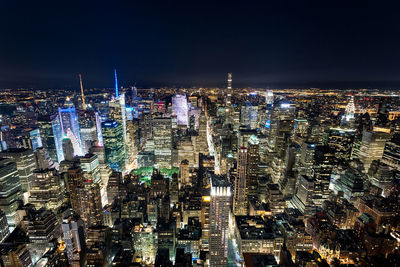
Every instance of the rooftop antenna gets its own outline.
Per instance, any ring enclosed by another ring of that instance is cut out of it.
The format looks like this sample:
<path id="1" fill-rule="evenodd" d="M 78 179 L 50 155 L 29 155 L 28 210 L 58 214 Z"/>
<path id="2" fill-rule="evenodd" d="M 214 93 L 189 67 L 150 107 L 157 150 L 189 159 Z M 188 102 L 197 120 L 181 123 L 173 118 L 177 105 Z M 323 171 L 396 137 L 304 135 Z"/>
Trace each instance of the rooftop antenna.
<path id="1" fill-rule="evenodd" d="M 81 94 L 82 102 L 82 109 L 85 110 L 86 110 L 86 106 L 85 102 L 84 93 L 83 89 L 82 76 L 81 74 L 78 74 L 80 81 Z"/>
<path id="2" fill-rule="evenodd" d="M 116 98 L 119 97 L 118 86 L 117 72 L 115 68 L 114 70 L 115 82 L 115 92 Z"/>

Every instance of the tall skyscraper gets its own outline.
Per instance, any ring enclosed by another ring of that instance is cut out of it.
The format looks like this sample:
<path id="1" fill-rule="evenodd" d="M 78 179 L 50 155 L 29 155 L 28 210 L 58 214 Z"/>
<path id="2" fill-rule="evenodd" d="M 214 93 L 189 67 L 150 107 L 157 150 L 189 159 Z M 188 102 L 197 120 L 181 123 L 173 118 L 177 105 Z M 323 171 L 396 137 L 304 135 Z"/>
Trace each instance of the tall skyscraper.
<path id="1" fill-rule="evenodd" d="M 58 108 L 58 115 L 60 119 L 61 123 L 62 134 L 61 139 L 65 136 L 70 139 L 73 145 L 74 151 L 74 155 L 83 156 L 83 148 L 81 139 L 79 123 L 78 122 L 78 117 L 74 105 L 68 103 L 65 108 Z"/>
<path id="2" fill-rule="evenodd" d="M 32 150 L 23 148 L 13 148 L 2 152 L 0 152 L 0 158 L 7 158 L 11 160 L 17 164 L 18 174 L 23 192 L 29 192 L 33 178 L 33 171 L 36 167 L 36 163 L 34 154 Z"/>
<path id="3" fill-rule="evenodd" d="M 80 266 L 80 262 L 81 242 L 79 234 L 79 229 L 78 222 L 70 217 L 66 217 L 63 221 L 62 225 L 63 239 L 65 243 L 65 248 L 67 252 L 68 262 L 70 266 L 76 267 Z"/>
<path id="4" fill-rule="evenodd" d="M 55 212 L 62 204 L 64 199 L 63 188 L 61 185 L 60 178 L 58 174 L 55 170 L 48 170 L 38 170 L 34 171 L 34 177 L 32 182 L 32 186 L 30 192 L 29 202 L 34 205 L 36 209 L 45 208 L 51 210 Z"/>
<path id="5" fill-rule="evenodd" d="M 111 169 L 119 171 L 125 171 L 125 145 L 123 135 L 123 130 L 122 125 L 115 121 L 107 121 L 102 123 L 102 127 L 103 139 L 105 151 L 106 160 L 109 165 Z"/>
<path id="6" fill-rule="evenodd" d="M 103 214 L 101 198 L 100 189 L 99 185 L 92 182 L 88 181 L 84 182 L 83 186 L 77 188 L 77 196 L 79 207 L 79 214 L 83 221 L 85 225 L 85 229 L 90 228 L 88 227 L 100 225 L 103 223 Z"/>
<path id="7" fill-rule="evenodd" d="M 22 199 L 20 178 L 19 178 L 16 163 L 11 161 L 10 159 L 0 158 L 0 209 L 6 213 L 7 220 L 10 227 L 14 227 L 16 222 L 15 214 L 19 204 Z"/>
<path id="8" fill-rule="evenodd" d="M 253 196 L 257 195 L 258 187 L 258 175 L 259 167 L 258 169 L 259 161 L 259 142 L 258 138 L 254 135 L 252 135 L 249 140 L 248 143 L 247 164 L 247 186 L 248 194 L 249 196 Z"/>
<path id="9" fill-rule="evenodd" d="M 186 95 L 175 95 L 172 99 L 172 109 L 173 113 L 177 118 L 177 122 L 178 126 L 184 126 L 188 127 L 189 125 L 189 121 L 188 104 L 187 100 Z"/>
<path id="10" fill-rule="evenodd" d="M 227 266 L 228 247 L 229 231 L 229 219 L 231 196 L 231 190 L 229 182 L 222 176 L 218 176 L 210 173 L 211 196 L 210 207 L 210 266 Z"/>
<path id="11" fill-rule="evenodd" d="M 248 151 L 246 147 L 240 147 L 238 151 L 237 168 L 237 173 L 235 179 L 234 197 L 233 204 L 233 210 L 235 215 L 247 215 L 248 205 L 247 179 L 248 157 Z"/>
<path id="12" fill-rule="evenodd" d="M 154 118 L 152 122 L 153 127 L 154 151 L 155 159 L 155 163 L 160 167 L 170 168 L 171 164 L 172 156 L 172 125 L 171 118 Z"/>
<path id="13" fill-rule="evenodd" d="M 58 162 L 57 153 L 54 135 L 53 133 L 52 122 L 50 116 L 39 116 L 38 120 L 38 124 L 40 132 L 40 135 L 42 142 L 43 147 L 47 150 L 48 154 L 52 160 L 54 162 Z"/>
<path id="14" fill-rule="evenodd" d="M 386 141 L 389 140 L 390 136 L 388 133 L 372 131 L 364 131 L 361 144 L 359 153 L 359 157 L 360 161 L 364 164 L 364 168 L 367 172 L 373 160 L 378 160 L 382 159 Z"/>

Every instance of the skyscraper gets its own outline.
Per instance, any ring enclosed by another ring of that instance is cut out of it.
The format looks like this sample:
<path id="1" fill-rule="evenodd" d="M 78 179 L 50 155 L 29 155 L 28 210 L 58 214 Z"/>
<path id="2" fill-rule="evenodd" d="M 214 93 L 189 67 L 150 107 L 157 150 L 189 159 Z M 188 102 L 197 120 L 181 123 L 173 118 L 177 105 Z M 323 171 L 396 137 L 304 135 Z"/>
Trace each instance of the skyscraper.
<path id="1" fill-rule="evenodd" d="M 60 119 L 61 123 L 62 133 L 62 137 L 67 136 L 71 141 L 73 145 L 74 151 L 74 155 L 78 155 L 79 156 L 83 155 L 83 148 L 81 139 L 79 123 L 78 122 L 78 117 L 74 106 L 71 102 L 71 104 L 69 104 L 64 108 L 58 108 L 58 115 Z"/>
<path id="2" fill-rule="evenodd" d="M 77 196 L 79 207 L 79 214 L 84 222 L 85 226 L 85 230 L 92 226 L 101 225 L 103 222 L 103 213 L 101 199 L 100 188 L 98 184 L 88 181 L 84 182 L 83 186 L 77 188 Z"/>
<path id="3" fill-rule="evenodd" d="M 17 164 L 18 174 L 23 192 L 29 192 L 33 178 L 33 171 L 36 167 L 36 163 L 34 155 L 32 150 L 23 148 L 13 148 L 2 152 L 0 152 L 0 158 L 7 158 L 11 160 Z"/>
<path id="4" fill-rule="evenodd" d="M 63 190 L 58 173 L 54 170 L 50 170 L 35 170 L 33 176 L 32 186 L 30 192 L 29 202 L 39 209 L 43 207 L 47 209 L 55 211 L 62 205 L 64 197 Z"/>
<path id="5" fill-rule="evenodd" d="M 228 247 L 229 231 L 229 219 L 231 196 L 231 190 L 229 182 L 227 181 L 225 177 L 212 174 L 210 174 L 211 195 L 210 208 L 210 266 L 227 266 Z"/>
<path id="6" fill-rule="evenodd" d="M 54 162 L 58 162 L 57 153 L 54 135 L 53 133 L 52 122 L 50 116 L 39 116 L 38 120 L 38 124 L 40 132 L 40 135 L 42 142 L 43 147 L 47 150 L 48 154 L 52 160 Z"/>
<path id="7" fill-rule="evenodd" d="M 173 113 L 177 118 L 178 127 L 179 126 L 184 126 L 188 127 L 189 123 L 188 105 L 186 95 L 175 95 L 172 99 L 172 109 Z"/>
<path id="8" fill-rule="evenodd" d="M 248 151 L 246 147 L 240 147 L 238 151 L 237 168 L 237 173 L 235 179 L 234 197 L 233 204 L 233 210 L 235 215 L 247 215 L 248 203 L 247 181 L 248 155 Z"/>
<path id="9" fill-rule="evenodd" d="M 258 138 L 254 135 L 252 135 L 249 140 L 248 143 L 247 167 L 247 186 L 248 194 L 249 196 L 253 196 L 257 195 L 258 188 L 258 184 L 259 156 L 259 142 Z"/>
<path id="10" fill-rule="evenodd" d="M 172 156 L 172 125 L 171 118 L 154 118 L 152 122 L 154 145 L 155 163 L 160 167 L 164 167 L 169 168 L 171 164 Z"/>
<path id="11" fill-rule="evenodd" d="M 102 123 L 102 127 L 103 139 L 105 151 L 106 160 L 109 165 L 111 169 L 119 171 L 125 171 L 125 145 L 123 135 L 123 130 L 122 125 L 115 121 L 107 121 Z"/>
<path id="12" fill-rule="evenodd" d="M 14 227 L 16 222 L 15 219 L 16 211 L 18 207 L 19 203 L 18 202 L 22 200 L 21 189 L 21 185 L 18 174 L 17 167 L 16 163 L 11 161 L 10 159 L 0 158 L 0 209 L 4 211 L 6 215 L 8 223 L 11 227 Z"/>
<path id="13" fill-rule="evenodd" d="M 386 141 L 391 137 L 388 133 L 372 131 L 364 131 L 361 144 L 359 153 L 359 157 L 360 161 L 364 164 L 364 169 L 368 172 L 369 167 L 373 160 L 379 160 L 382 158 Z"/>
<path id="14" fill-rule="evenodd" d="M 70 266 L 76 267 L 80 266 L 80 262 L 81 242 L 79 234 L 79 229 L 78 222 L 70 217 L 66 217 L 68 218 L 63 219 L 62 228 L 63 235 L 63 239 L 65 243 L 65 248 L 67 252 L 68 261 Z"/>

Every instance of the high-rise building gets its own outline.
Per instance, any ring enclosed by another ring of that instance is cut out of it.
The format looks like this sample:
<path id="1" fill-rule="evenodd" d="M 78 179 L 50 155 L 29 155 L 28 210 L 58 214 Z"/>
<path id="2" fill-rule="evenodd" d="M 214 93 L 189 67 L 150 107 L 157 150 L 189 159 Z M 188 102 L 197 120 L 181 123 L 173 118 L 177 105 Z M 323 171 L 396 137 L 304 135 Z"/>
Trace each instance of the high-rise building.
<path id="1" fill-rule="evenodd" d="M 57 155 L 57 157 L 56 161 L 59 163 L 64 160 L 64 156 L 62 147 L 62 143 L 64 136 L 61 123 L 60 116 L 58 114 L 51 116 L 51 118 L 52 132 L 54 137 L 55 151 Z"/>
<path id="2" fill-rule="evenodd" d="M 90 110 L 83 110 L 78 112 L 79 120 L 80 132 L 82 141 L 83 149 L 83 153 L 86 154 L 88 153 L 91 146 L 94 145 L 98 145 L 102 142 L 101 123 L 98 123 L 99 119 L 98 113 Z"/>
<path id="3" fill-rule="evenodd" d="M 77 196 L 79 207 L 79 214 L 83 221 L 85 225 L 85 229 L 92 226 L 101 225 L 103 222 L 103 214 L 101 198 L 100 189 L 99 185 L 95 183 L 91 182 L 84 182 L 82 187 L 77 188 Z"/>
<path id="4" fill-rule="evenodd" d="M 74 154 L 79 156 L 83 155 L 83 148 L 81 139 L 79 123 L 78 122 L 78 117 L 74 105 L 70 104 L 64 108 L 58 108 L 58 115 L 60 119 L 62 132 L 62 136 L 58 138 L 68 137 L 71 141 L 73 145 Z"/>
<path id="5" fill-rule="evenodd" d="M 369 167 L 373 160 L 378 160 L 382 159 L 386 141 L 391 137 L 388 133 L 371 131 L 364 131 L 360 148 L 359 155 L 359 160 L 363 163 L 365 171 L 368 171 Z"/>
<path id="6" fill-rule="evenodd" d="M 258 125 L 258 106 L 256 105 L 254 105 L 249 102 L 248 102 L 241 106 L 241 115 L 240 124 L 250 129 L 256 129 Z"/>
<path id="7" fill-rule="evenodd" d="M 105 151 L 106 160 L 109 165 L 111 169 L 119 171 L 125 171 L 125 148 L 122 125 L 115 121 L 107 121 L 102 123 L 102 127 L 103 139 Z"/>
<path id="8" fill-rule="evenodd" d="M 79 208 L 78 188 L 79 188 L 83 187 L 84 181 L 84 176 L 81 168 L 79 167 L 72 167 L 67 170 L 67 189 L 69 193 L 70 200 L 72 209 L 75 213 L 79 213 L 79 212 L 80 206 Z"/>
<path id="9" fill-rule="evenodd" d="M 173 113 L 177 118 L 177 122 L 178 126 L 184 126 L 188 127 L 189 126 L 189 122 L 188 105 L 186 95 L 175 95 L 172 99 L 172 109 Z"/>
<path id="10" fill-rule="evenodd" d="M 330 128 L 327 133 L 327 137 L 324 143 L 330 147 L 335 150 L 335 155 L 339 160 L 343 160 L 345 161 L 350 160 L 352 153 L 352 149 L 354 141 L 356 131 L 352 129 L 338 128 Z"/>
<path id="11" fill-rule="evenodd" d="M 154 148 L 155 162 L 159 167 L 163 167 L 170 168 L 171 164 L 172 156 L 172 127 L 171 118 L 154 118 L 152 122 L 154 144 Z"/>
<path id="12" fill-rule="evenodd" d="M 4 211 L 0 209 L 0 242 L 2 242 L 9 234 L 10 233 L 6 215 Z"/>
<path id="13" fill-rule="evenodd" d="M 246 147 L 240 147 L 238 152 L 237 167 L 237 173 L 235 179 L 234 195 L 233 204 L 233 211 L 235 215 L 247 215 L 248 203 L 247 180 L 248 156 L 248 151 Z"/>
<path id="14" fill-rule="evenodd" d="M 34 260 L 35 261 L 41 257 L 42 257 L 45 252 L 50 249 L 51 243 L 54 240 L 56 240 L 60 237 L 61 233 L 60 225 L 54 213 L 49 210 L 43 209 L 38 210 L 29 210 L 27 215 L 23 219 L 24 222 L 27 222 L 27 231 L 29 236 L 29 240 L 31 244 L 31 255 Z"/>
<path id="15" fill-rule="evenodd" d="M 126 113 L 125 94 L 120 94 L 120 95 L 109 102 L 109 115 L 108 117 L 110 121 L 115 121 L 122 126 L 122 130 L 124 145 L 124 150 L 126 150 L 125 146 L 127 145 L 127 135 L 126 137 L 127 130 Z"/>
<path id="16" fill-rule="evenodd" d="M 292 199 L 291 204 L 299 210 L 305 215 L 310 215 L 314 214 L 315 210 L 315 207 L 313 202 L 314 184 L 314 179 L 303 174 L 300 178 L 299 183 L 296 194 Z"/>
<path id="17" fill-rule="evenodd" d="M 179 171 L 179 189 L 180 189 L 186 186 L 191 186 L 192 184 L 192 183 L 189 170 L 189 163 L 187 160 L 183 160 L 180 164 Z"/>
<path id="18" fill-rule="evenodd" d="M 399 134 L 395 134 L 390 140 L 386 142 L 382 158 L 382 162 L 399 171 L 400 171 L 400 136 Z"/>
<path id="19" fill-rule="evenodd" d="M 19 148 L 12 148 L 14 149 L 9 149 L 0 153 L 0 158 L 7 158 L 11 160 L 17 164 L 18 175 L 20 180 L 21 185 L 23 192 L 29 192 L 33 178 L 33 171 L 36 167 L 36 163 L 33 151 L 29 149 Z"/>
<path id="20" fill-rule="evenodd" d="M 76 267 L 80 266 L 80 262 L 81 242 L 79 232 L 79 227 L 78 222 L 70 217 L 66 217 L 63 221 L 62 225 L 63 239 L 65 243 L 65 249 L 67 252 L 68 261 L 70 266 Z"/>
<path id="21" fill-rule="evenodd" d="M 229 218 L 231 198 L 231 190 L 229 182 L 227 181 L 225 177 L 212 174 L 210 174 L 211 195 L 210 208 L 210 266 L 227 266 L 229 230 Z"/>
<path id="22" fill-rule="evenodd" d="M 63 139 L 62 144 L 62 148 L 64 156 L 64 160 L 68 161 L 72 161 L 74 157 L 74 150 L 73 145 L 71 139 L 70 139 L 66 137 L 66 138 Z"/>
<path id="23" fill-rule="evenodd" d="M 248 142 L 247 165 L 247 186 L 248 194 L 249 196 L 253 196 L 257 195 L 258 189 L 258 175 L 259 167 L 258 169 L 259 161 L 259 142 L 258 138 L 254 135 L 252 135 L 249 140 Z"/>
<path id="24" fill-rule="evenodd" d="M 63 190 L 58 173 L 54 169 L 50 170 L 48 169 L 46 170 L 35 170 L 33 176 L 32 186 L 30 191 L 29 202 L 34 205 L 37 209 L 44 208 L 51 210 L 55 212 L 62 205 L 64 197 Z"/>
<path id="25" fill-rule="evenodd" d="M 54 135 L 53 133 L 52 122 L 50 116 L 39 116 L 38 120 L 38 124 L 40 132 L 40 135 L 42 142 L 43 147 L 47 150 L 48 154 L 53 162 L 58 162 L 57 153 Z"/>
<path id="26" fill-rule="evenodd" d="M 20 178 L 19 178 L 16 163 L 12 162 L 10 159 L 0 158 L 0 209 L 6 213 L 7 220 L 10 227 L 14 227 L 16 223 L 15 215 L 18 208 L 19 203 L 22 199 Z"/>

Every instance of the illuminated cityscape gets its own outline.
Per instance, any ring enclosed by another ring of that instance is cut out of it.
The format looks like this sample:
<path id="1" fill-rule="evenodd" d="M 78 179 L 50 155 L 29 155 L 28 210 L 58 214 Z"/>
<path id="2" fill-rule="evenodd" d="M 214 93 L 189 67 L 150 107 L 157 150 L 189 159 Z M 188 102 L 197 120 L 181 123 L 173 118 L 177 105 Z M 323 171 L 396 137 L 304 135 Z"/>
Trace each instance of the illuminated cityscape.
<path id="1" fill-rule="evenodd" d="M 400 71 L 392 61 L 398 62 L 400 54 L 389 49 L 400 46 L 398 27 L 391 25 L 399 19 L 395 8 L 345 4 L 366 14 L 349 14 L 342 5 L 304 4 L 289 1 L 288 6 L 277 4 L 213 3 L 213 7 L 195 3 L 178 5 L 162 3 L 157 5 L 141 3 L 82 4 L 83 9 L 74 16 L 67 7 L 9 7 L 35 26 L 23 31 L 26 40 L 15 42 L 15 48 L 0 43 L 13 57 L 0 60 L 0 266 L 42 267 L 65 266 L 247 267 L 280 266 L 289 267 L 400 266 L 400 85 L 392 74 Z M 77 27 L 82 43 L 62 42 Z M 54 41 L 33 30 L 44 24 L 45 31 L 53 33 Z M 15 33 L 8 31 L 9 40 L 21 40 Z M 393 51 L 390 61 L 382 50 Z M 385 29 L 377 33 L 372 22 Z M 18 23 L 10 29 L 20 31 Z M 346 22 L 338 22 L 338 13 Z"/>

